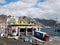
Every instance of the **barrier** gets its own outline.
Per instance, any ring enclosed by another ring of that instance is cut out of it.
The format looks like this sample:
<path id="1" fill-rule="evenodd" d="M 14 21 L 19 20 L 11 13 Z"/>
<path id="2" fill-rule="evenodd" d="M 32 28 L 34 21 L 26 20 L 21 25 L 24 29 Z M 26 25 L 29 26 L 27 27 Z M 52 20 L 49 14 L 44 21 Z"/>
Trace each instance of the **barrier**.
<path id="1" fill-rule="evenodd" d="M 43 41 L 37 38 L 32 36 L 32 37 L 27 36 L 23 35 L 19 37 L 23 38 L 20 40 L 23 40 L 23 42 L 27 42 L 37 45 L 58 45 L 58 43 L 56 42 L 53 41 L 55 40 L 51 41 Z"/>
<path id="2" fill-rule="evenodd" d="M 36 45 L 40 45 L 41 42 L 43 44 L 45 42 L 39 39 L 34 37 L 30 37 L 23 35 L 21 36 L 20 36 L 22 40 L 25 40 L 22 42 L 28 42 L 32 43 Z"/>

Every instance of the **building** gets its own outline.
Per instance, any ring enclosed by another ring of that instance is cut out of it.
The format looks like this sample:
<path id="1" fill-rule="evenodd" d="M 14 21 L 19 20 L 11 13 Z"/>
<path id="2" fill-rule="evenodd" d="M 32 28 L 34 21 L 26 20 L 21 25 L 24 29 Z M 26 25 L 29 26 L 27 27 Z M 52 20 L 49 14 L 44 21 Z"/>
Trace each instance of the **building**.
<path id="1" fill-rule="evenodd" d="M 13 34 L 20 36 L 20 35 L 24 35 L 29 36 L 30 35 L 34 35 L 34 31 L 37 30 L 37 26 L 33 23 L 29 23 L 22 19 L 18 20 L 20 19 L 13 17 L 11 17 L 7 19 L 7 26 L 8 34 L 15 35 Z M 15 30 L 15 34 L 14 32 Z"/>
<path id="2" fill-rule="evenodd" d="M 26 34 L 24 35 L 28 36 L 28 34 L 34 35 L 34 30 L 37 29 L 34 24 L 29 24 L 23 22 L 23 21 L 20 21 L 16 22 L 12 24 L 7 25 L 7 28 L 11 30 L 9 31 L 11 31 L 15 30 L 16 32 L 16 34 L 21 35 L 22 34 Z"/>

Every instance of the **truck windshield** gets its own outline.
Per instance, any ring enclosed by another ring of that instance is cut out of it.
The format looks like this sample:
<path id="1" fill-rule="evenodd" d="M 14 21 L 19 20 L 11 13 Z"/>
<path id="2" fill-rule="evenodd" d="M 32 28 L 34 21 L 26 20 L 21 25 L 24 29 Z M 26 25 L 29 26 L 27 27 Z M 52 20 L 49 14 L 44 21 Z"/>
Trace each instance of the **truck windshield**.
<path id="1" fill-rule="evenodd" d="M 13 33 L 17 31 L 13 30 L 12 30 Z"/>

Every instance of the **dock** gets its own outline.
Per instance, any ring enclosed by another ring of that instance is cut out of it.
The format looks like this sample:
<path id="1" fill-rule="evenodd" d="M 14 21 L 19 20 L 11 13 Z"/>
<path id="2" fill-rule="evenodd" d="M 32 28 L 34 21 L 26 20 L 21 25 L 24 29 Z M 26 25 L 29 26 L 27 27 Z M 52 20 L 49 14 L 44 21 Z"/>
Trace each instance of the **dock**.
<path id="1" fill-rule="evenodd" d="M 32 38 L 27 37 L 19 38 L 19 40 L 17 40 L 10 38 L 4 38 L 0 37 L 0 45 L 2 44 L 3 45 L 37 45 L 35 44 L 44 45 L 60 45 L 60 41 L 59 41 L 52 39 L 52 41 L 43 41 L 35 37 L 30 37 Z"/>

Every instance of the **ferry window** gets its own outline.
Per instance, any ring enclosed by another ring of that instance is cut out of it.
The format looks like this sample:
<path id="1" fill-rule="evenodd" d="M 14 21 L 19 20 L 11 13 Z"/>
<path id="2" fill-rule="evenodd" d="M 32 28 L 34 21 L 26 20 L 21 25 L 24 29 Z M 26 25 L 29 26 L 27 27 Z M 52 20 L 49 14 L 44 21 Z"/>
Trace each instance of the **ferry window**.
<path id="1" fill-rule="evenodd" d="M 32 32 L 32 28 L 28 28 L 28 32 Z"/>
<path id="2" fill-rule="evenodd" d="M 20 32 L 25 32 L 26 28 L 20 28 Z"/>
<path id="3" fill-rule="evenodd" d="M 14 30 L 12 30 L 12 32 L 17 32 Z"/>
<path id="4" fill-rule="evenodd" d="M 36 30 L 36 28 L 33 29 Z"/>

